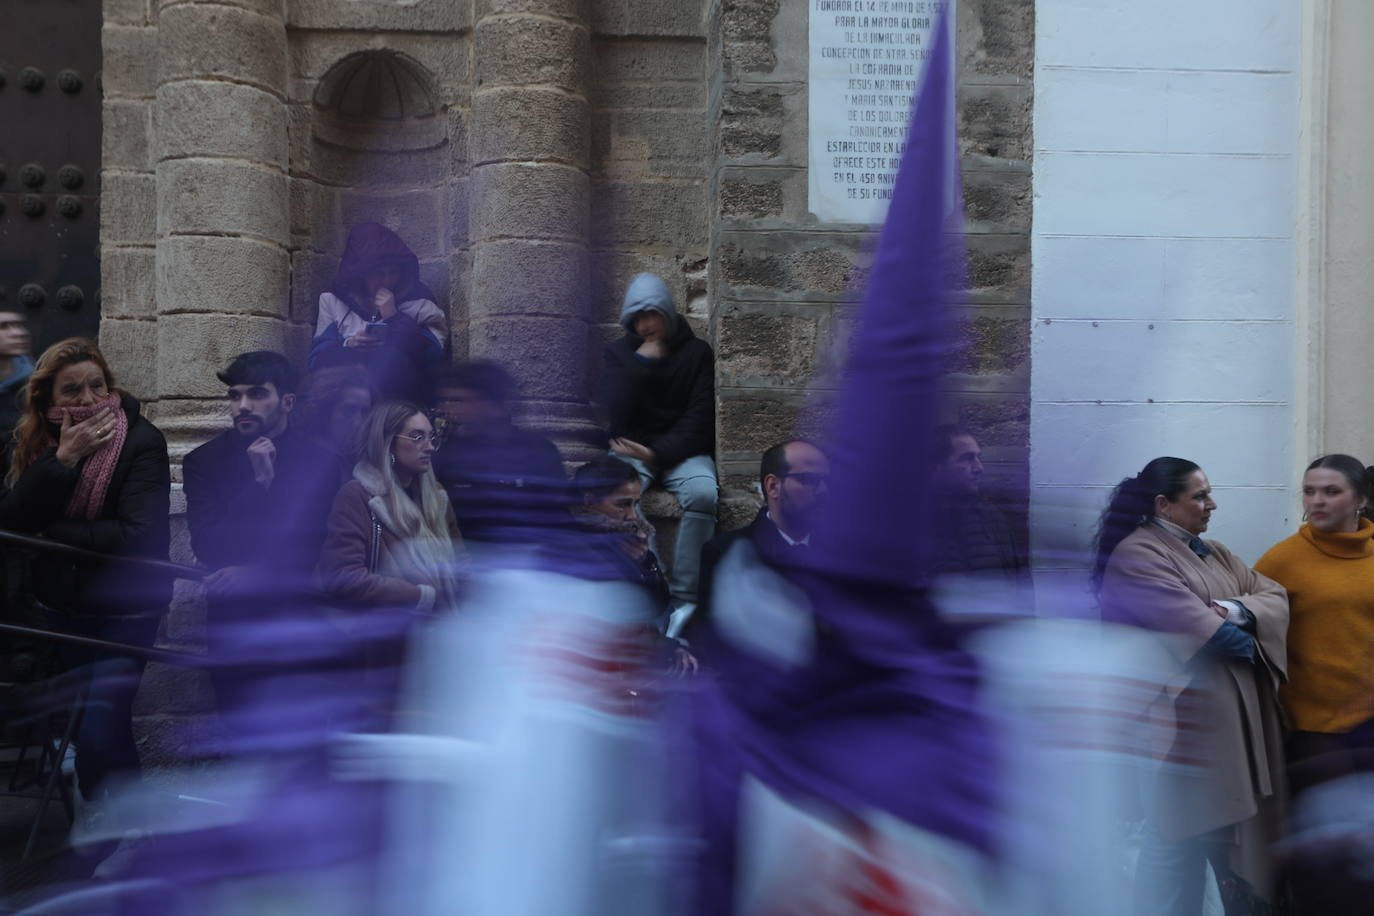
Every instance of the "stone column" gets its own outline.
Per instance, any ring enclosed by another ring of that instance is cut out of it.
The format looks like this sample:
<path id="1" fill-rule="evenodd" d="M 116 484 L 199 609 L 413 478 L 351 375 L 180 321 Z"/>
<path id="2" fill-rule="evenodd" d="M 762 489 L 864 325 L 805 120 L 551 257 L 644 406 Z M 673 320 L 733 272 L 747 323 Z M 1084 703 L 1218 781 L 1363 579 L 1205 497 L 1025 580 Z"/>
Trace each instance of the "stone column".
<path id="1" fill-rule="evenodd" d="M 156 94 L 156 277 L 159 419 L 175 454 L 182 454 L 225 424 L 210 400 L 224 391 L 214 374 L 239 352 L 260 348 L 284 349 L 289 345 L 289 241 L 288 154 L 286 97 L 288 69 L 284 0 L 157 0 L 159 83 Z"/>
<path id="2" fill-rule="evenodd" d="M 522 385 L 524 422 L 553 436 L 563 446 L 589 445 L 596 433 L 588 409 L 588 312 L 589 112 L 586 90 L 590 38 L 581 0 L 477 0 L 475 47 L 477 82 L 472 104 L 472 191 L 469 353 L 505 363 Z"/>

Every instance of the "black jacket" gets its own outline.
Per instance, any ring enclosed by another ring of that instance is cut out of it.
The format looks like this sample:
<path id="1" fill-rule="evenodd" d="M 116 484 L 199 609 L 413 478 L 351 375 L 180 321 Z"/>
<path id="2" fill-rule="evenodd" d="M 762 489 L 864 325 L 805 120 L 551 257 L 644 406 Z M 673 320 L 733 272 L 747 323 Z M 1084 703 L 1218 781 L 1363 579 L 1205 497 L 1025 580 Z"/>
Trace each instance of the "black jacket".
<path id="1" fill-rule="evenodd" d="M 273 440 L 277 451 L 272 485 L 265 489 L 258 485 L 246 450 L 251 441 L 231 428 L 188 454 L 183 463 L 184 490 L 187 501 L 187 521 L 194 553 L 201 563 L 213 569 L 241 565 L 256 565 L 308 575 L 317 562 L 329 512 L 339 487 L 338 459 L 299 432 L 289 429 Z"/>
<path id="2" fill-rule="evenodd" d="M 126 393 L 120 401 L 130 424 L 99 519 L 91 520 L 65 518 L 65 510 L 79 479 L 85 461 L 70 469 L 57 460 L 55 447 L 48 448 L 0 498 L 0 527 L 44 536 L 69 545 L 104 554 L 167 560 L 170 540 L 170 471 L 166 442 L 161 432 L 141 414 L 139 402 Z M 149 574 L 116 564 L 91 564 L 40 553 L 34 564 L 31 581 L 36 598 L 51 607 L 73 614 L 100 616 L 161 616 L 171 599 L 171 579 L 162 574 Z"/>
<path id="3" fill-rule="evenodd" d="M 550 440 L 530 431 L 514 428 L 506 441 L 493 442 L 457 437 L 449 438 L 433 457 L 434 475 L 447 492 L 464 540 L 487 542 L 522 542 L 533 540 L 541 529 L 563 520 L 566 513 L 567 483 L 560 452 Z"/>
<path id="4" fill-rule="evenodd" d="M 1020 576 L 1027 565 L 1026 558 L 1018 546 L 1002 513 L 979 499 L 946 499 L 939 500 L 936 517 L 942 520 L 942 535 L 935 547 L 933 562 L 934 574 L 1000 572 L 1012 578 Z"/>
<path id="5" fill-rule="evenodd" d="M 606 346 L 599 399 L 606 412 L 610 437 L 626 437 L 654 450 L 659 468 L 668 469 L 695 455 L 715 455 L 714 354 L 709 344 L 694 335 L 687 321 L 679 316 L 664 359 L 649 362 L 634 353 L 644 341 L 632 332 Z"/>
<path id="6" fill-rule="evenodd" d="M 716 535 L 702 547 L 696 609 L 680 635 L 695 645 L 710 630 L 712 593 L 717 566 L 738 541 L 746 539 L 752 544 L 761 560 L 773 567 L 784 567 L 799 557 L 796 551 L 805 552 L 805 548 L 794 547 L 788 544 L 767 514 L 766 509 L 761 509 L 753 522 L 742 528 Z"/>

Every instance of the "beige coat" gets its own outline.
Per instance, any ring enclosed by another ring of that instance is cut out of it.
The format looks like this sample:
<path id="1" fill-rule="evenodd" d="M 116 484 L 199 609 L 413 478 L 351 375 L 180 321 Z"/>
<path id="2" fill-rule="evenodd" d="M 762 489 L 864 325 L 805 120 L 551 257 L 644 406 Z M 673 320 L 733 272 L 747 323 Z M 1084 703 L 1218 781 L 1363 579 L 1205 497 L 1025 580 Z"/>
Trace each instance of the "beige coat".
<path id="1" fill-rule="evenodd" d="M 1173 675 L 1145 715 L 1159 735 L 1151 817 L 1164 839 L 1177 840 L 1225 827 L 1233 828 L 1232 867 L 1263 896 L 1270 890 L 1268 847 L 1280 822 L 1285 795 L 1278 687 L 1286 678 L 1286 638 L 1289 616 L 1286 591 L 1279 584 L 1250 569 L 1218 542 L 1206 541 L 1213 553 L 1200 559 L 1184 541 L 1155 524 L 1146 524 L 1126 537 L 1111 554 L 1102 583 L 1101 602 L 1104 619 L 1157 632 L 1163 667 Z M 1219 599 L 1237 599 L 1256 616 L 1259 653 L 1255 663 L 1195 656 L 1224 622 L 1208 603 Z"/>

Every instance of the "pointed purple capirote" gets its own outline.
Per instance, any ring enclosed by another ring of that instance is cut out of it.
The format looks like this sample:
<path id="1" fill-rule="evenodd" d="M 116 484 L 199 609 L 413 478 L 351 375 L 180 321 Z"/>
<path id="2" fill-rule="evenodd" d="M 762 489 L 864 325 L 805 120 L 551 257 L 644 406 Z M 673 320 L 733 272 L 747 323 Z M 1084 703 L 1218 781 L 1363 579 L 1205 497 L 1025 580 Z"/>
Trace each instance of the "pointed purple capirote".
<path id="1" fill-rule="evenodd" d="M 797 804 L 814 803 L 841 816 L 864 816 L 880 811 L 988 854 L 996 852 L 999 773 L 994 730 L 978 703 L 978 668 L 923 591 L 925 559 L 934 535 L 927 462 L 948 349 L 945 310 L 962 283 L 961 217 L 951 78 L 951 25 L 941 16 L 838 398 L 836 419 L 824 444 L 831 461 L 830 505 L 812 534 L 812 548 L 778 571 L 805 592 L 816 622 L 817 650 L 805 665 L 780 668 L 710 632 L 702 652 L 715 673 L 695 698 L 700 807 L 705 835 L 695 912 L 717 914 L 733 912 L 741 778 L 748 774 Z M 718 578 L 715 605 L 731 581 Z"/>
<path id="2" fill-rule="evenodd" d="M 832 468 L 830 505 L 821 528 L 833 542 L 820 561 L 828 571 L 869 581 L 908 585 L 923 566 L 932 534 L 929 514 L 931 481 L 925 462 L 941 402 L 939 381 L 948 364 L 947 306 L 963 285 L 962 212 L 954 121 L 949 24 L 943 15 L 937 26 L 925 76 L 913 112 L 905 149 L 859 315 L 826 445 Z"/>

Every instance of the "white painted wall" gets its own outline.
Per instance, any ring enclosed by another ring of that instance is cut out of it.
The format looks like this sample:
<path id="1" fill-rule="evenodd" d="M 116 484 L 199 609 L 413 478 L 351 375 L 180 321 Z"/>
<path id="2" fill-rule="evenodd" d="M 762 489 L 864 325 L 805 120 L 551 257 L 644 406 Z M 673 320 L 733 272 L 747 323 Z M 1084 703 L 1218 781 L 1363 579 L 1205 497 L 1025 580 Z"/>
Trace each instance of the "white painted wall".
<path id="1" fill-rule="evenodd" d="M 1098 515 L 1114 485 L 1160 454 L 1190 458 L 1203 466 L 1213 481 L 1219 508 L 1209 532 L 1251 562 L 1298 523 L 1294 476 L 1295 370 L 1294 282 L 1300 32 L 1299 3 L 1288 0 L 1037 0 L 1035 96 L 1031 454 L 1031 529 L 1038 575 L 1047 583 L 1065 576 L 1081 581 Z"/>

